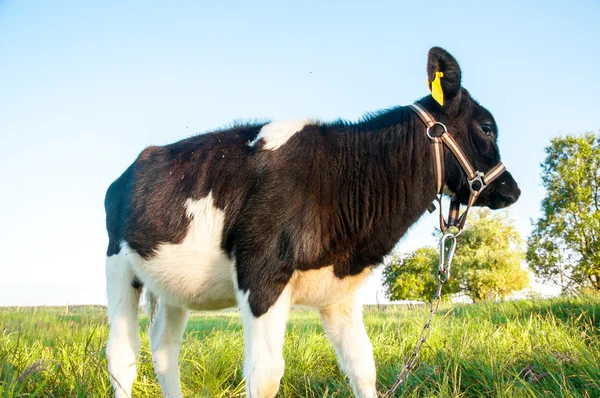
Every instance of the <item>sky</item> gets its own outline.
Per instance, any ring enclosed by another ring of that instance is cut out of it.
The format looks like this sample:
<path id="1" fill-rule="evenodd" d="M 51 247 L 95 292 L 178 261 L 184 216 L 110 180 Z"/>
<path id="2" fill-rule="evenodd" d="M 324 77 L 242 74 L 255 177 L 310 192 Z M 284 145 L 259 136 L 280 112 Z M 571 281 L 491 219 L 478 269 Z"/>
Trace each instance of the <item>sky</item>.
<path id="1" fill-rule="evenodd" d="M 106 189 L 146 146 L 166 144 L 240 120 L 304 118 L 357 120 L 365 112 L 410 103 L 429 93 L 426 86 L 426 56 L 430 46 L 442 46 L 456 57 L 463 71 L 463 84 L 497 119 L 502 159 L 523 190 L 520 201 L 508 210 L 523 238 L 531 232 L 531 220 L 537 218 L 544 193 L 539 172 L 545 148 L 555 136 L 600 130 L 600 1 L 455 1 L 451 2 L 347 1 L 207 2 L 185 1 L 56 1 L 0 0 L 0 305 L 51 305 L 105 303 L 104 265 L 107 240 L 103 202 Z M 401 252 L 434 243 L 431 234 L 437 215 L 425 215 L 396 246 Z M 374 276 L 363 293 L 366 301 L 373 301 L 379 282 Z"/>

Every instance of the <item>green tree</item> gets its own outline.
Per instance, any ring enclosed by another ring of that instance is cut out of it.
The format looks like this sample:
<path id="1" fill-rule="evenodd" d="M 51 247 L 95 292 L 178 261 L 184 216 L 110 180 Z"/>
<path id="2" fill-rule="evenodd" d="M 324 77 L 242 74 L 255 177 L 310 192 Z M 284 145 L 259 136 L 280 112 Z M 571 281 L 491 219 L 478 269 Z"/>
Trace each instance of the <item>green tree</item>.
<path id="1" fill-rule="evenodd" d="M 386 265 L 383 271 L 383 281 L 387 297 L 393 300 L 406 299 L 427 301 L 431 300 L 437 289 L 438 284 L 434 277 L 439 261 L 439 249 L 432 247 L 423 247 L 407 255 L 394 255 L 391 260 Z M 442 297 L 446 297 L 451 294 L 459 292 L 459 287 L 456 279 L 450 279 L 444 287 Z"/>
<path id="2" fill-rule="evenodd" d="M 480 210 L 471 214 L 467 227 L 458 238 L 456 252 L 452 266 L 452 277 L 442 290 L 445 296 L 461 292 L 466 294 L 475 301 L 496 298 L 504 299 L 511 292 L 523 289 L 529 285 L 529 273 L 520 266 L 523 256 L 521 239 L 511 220 L 503 213 L 492 214 L 489 210 Z M 430 300 L 438 287 L 433 276 L 438 265 L 439 253 L 437 248 L 425 247 L 404 256 L 394 256 L 383 271 L 383 282 L 387 297 L 394 300 L 405 299 Z"/>
<path id="3" fill-rule="evenodd" d="M 559 284 L 565 292 L 587 287 L 600 291 L 600 138 L 597 134 L 589 133 L 582 136 L 570 136 L 554 138 L 546 149 L 546 157 L 542 165 L 542 181 L 547 193 L 542 202 L 542 215 L 534 224 L 533 232 L 528 239 L 527 260 L 534 273 L 543 279 Z"/>
<path id="4" fill-rule="evenodd" d="M 456 278 L 460 281 L 463 291 L 475 301 L 497 298 L 503 299 L 512 292 L 523 289 L 529 286 L 529 273 L 520 266 L 524 257 L 522 246 L 522 241 L 514 225 L 505 212 L 492 214 L 490 210 L 484 209 L 476 213 L 468 226 L 459 237 L 457 243 L 457 253 L 455 262 Z"/>

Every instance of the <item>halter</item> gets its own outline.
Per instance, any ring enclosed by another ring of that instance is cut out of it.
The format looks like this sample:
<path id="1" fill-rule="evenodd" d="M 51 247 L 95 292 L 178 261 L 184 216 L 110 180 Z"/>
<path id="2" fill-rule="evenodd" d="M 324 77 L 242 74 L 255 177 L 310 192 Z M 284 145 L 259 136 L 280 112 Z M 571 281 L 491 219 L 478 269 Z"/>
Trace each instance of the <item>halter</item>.
<path id="1" fill-rule="evenodd" d="M 456 227 L 460 232 L 464 227 L 467 215 L 469 211 L 483 190 L 503 173 L 506 169 L 504 165 L 500 162 L 486 173 L 475 170 L 444 124 L 437 122 L 433 116 L 420 105 L 415 103 L 407 106 L 416 113 L 427 128 L 426 133 L 430 139 L 432 144 L 434 169 L 436 184 L 437 200 L 440 207 L 440 228 L 444 233 L 452 226 Z M 458 161 L 466 175 L 470 190 L 470 195 L 468 200 L 467 207 L 463 214 L 459 216 L 460 202 L 455 198 L 451 198 L 448 220 L 445 220 L 443 214 L 441 196 L 444 186 L 444 157 L 443 144 L 448 147 Z M 434 131 L 436 126 L 441 126 L 441 133 Z"/>

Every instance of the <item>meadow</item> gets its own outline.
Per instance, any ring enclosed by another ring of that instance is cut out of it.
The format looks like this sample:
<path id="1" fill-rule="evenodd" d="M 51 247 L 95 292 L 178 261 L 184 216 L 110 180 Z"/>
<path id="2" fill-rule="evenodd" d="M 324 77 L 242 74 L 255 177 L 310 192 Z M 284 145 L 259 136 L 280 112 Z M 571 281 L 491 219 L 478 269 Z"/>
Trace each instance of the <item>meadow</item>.
<path id="1" fill-rule="evenodd" d="M 436 315 L 431 336 L 421 353 L 418 367 L 399 391 L 400 397 L 600 397 L 600 299 L 597 295 L 584 297 L 466 305 L 447 305 Z M 0 397 L 108 397 L 112 393 L 104 353 L 108 330 L 105 307 L 96 306 L 79 307 L 52 307 L 0 308 Z M 242 327 L 238 312 L 193 313 L 185 333 L 180 361 L 183 392 L 186 397 L 233 397 L 243 395 L 244 384 L 241 374 L 243 350 Z M 295 310 L 291 316 L 285 343 L 286 373 L 282 381 L 279 397 L 352 397 L 348 383 L 337 367 L 334 353 L 323 333 L 317 312 Z M 383 392 L 393 383 L 404 360 L 414 347 L 419 332 L 428 314 L 425 307 L 410 308 L 395 306 L 382 308 L 370 307 L 365 309 L 365 323 L 373 344 L 378 373 L 378 389 Z M 146 317 L 140 316 L 142 343 L 138 376 L 134 389 L 134 397 L 160 397 L 160 390 L 153 372 L 146 332 L 148 324 Z"/>

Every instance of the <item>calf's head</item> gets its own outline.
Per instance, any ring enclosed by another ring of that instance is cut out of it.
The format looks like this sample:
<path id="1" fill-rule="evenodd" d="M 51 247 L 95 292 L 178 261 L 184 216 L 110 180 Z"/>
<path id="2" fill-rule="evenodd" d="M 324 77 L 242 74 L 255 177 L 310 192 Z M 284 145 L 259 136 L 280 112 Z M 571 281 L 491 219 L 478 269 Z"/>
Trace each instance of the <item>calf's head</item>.
<path id="1" fill-rule="evenodd" d="M 434 47 L 429 51 L 427 67 L 428 83 L 433 95 L 423 99 L 422 103 L 434 114 L 438 121 L 445 125 L 475 169 L 481 172 L 486 173 L 500 162 L 500 153 L 497 145 L 498 131 L 496 123 L 491 113 L 474 100 L 466 89 L 461 86 L 461 70 L 455 58 L 444 50 L 438 47 Z M 516 202 L 520 195 L 520 190 L 516 182 L 508 171 L 504 171 L 501 175 L 483 190 L 475 203 L 476 206 L 487 206 L 493 209 L 506 207 Z M 450 191 L 463 203 L 467 203 L 471 191 L 468 183 L 467 176 L 454 156 L 446 149 L 445 164 L 445 187 Z"/>

